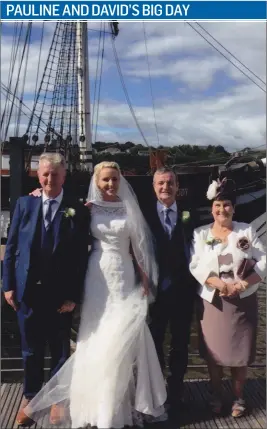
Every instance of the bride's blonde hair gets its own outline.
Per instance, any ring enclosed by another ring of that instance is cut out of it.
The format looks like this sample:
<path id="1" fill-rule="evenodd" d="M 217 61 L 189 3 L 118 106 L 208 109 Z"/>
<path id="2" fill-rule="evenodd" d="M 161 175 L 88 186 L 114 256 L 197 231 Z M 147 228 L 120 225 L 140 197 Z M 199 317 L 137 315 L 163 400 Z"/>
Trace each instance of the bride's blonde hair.
<path id="1" fill-rule="evenodd" d="M 111 168 L 116 169 L 120 174 L 121 172 L 119 165 L 115 162 L 109 161 L 103 161 L 103 162 L 96 164 L 94 168 L 94 173 L 96 181 L 97 183 L 99 176 L 100 172 L 105 168 Z"/>

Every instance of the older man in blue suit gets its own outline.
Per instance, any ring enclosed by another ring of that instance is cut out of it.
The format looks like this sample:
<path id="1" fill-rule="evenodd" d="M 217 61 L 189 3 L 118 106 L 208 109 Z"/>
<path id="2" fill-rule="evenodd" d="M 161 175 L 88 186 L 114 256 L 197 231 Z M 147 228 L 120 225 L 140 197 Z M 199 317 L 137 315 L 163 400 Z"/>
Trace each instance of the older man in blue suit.
<path id="1" fill-rule="evenodd" d="M 18 199 L 14 213 L 8 237 L 3 267 L 3 289 L 6 300 L 17 313 L 21 339 L 22 353 L 24 365 L 24 401 L 17 417 L 17 424 L 26 424 L 29 419 L 22 410 L 43 386 L 45 344 L 49 344 L 51 355 L 51 377 L 57 372 L 69 357 L 70 353 L 70 342 L 71 316 L 77 302 L 79 302 L 86 270 L 88 258 L 88 244 L 89 210 L 77 201 L 71 201 L 64 195 L 63 186 L 66 174 L 65 159 L 59 154 L 48 154 L 42 154 L 39 161 L 38 178 L 43 191 L 41 198 L 26 196 Z M 56 411 L 51 410 L 51 423 L 57 422 Z"/>

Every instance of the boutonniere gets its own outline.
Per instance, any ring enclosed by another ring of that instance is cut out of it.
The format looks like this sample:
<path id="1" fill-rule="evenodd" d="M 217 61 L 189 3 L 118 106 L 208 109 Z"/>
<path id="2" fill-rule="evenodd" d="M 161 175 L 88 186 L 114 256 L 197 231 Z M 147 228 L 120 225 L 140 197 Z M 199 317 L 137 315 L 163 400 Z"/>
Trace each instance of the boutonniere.
<path id="1" fill-rule="evenodd" d="M 63 213 L 64 213 L 64 217 L 69 218 L 69 217 L 72 218 L 75 216 L 76 212 L 76 210 L 75 209 L 70 207 L 71 208 L 66 208 Z"/>
<path id="2" fill-rule="evenodd" d="M 216 244 L 218 244 L 222 243 L 222 240 L 221 239 L 210 237 L 212 238 L 209 238 L 204 242 L 208 245 L 212 247 L 212 250 Z"/>
<path id="3" fill-rule="evenodd" d="M 187 223 L 190 219 L 190 212 L 188 211 L 183 211 L 182 214 L 182 221 L 183 223 Z"/>
<path id="4" fill-rule="evenodd" d="M 237 242 L 237 248 L 243 251 L 245 251 L 249 249 L 250 245 L 249 240 L 248 241 L 247 237 L 241 237 Z"/>

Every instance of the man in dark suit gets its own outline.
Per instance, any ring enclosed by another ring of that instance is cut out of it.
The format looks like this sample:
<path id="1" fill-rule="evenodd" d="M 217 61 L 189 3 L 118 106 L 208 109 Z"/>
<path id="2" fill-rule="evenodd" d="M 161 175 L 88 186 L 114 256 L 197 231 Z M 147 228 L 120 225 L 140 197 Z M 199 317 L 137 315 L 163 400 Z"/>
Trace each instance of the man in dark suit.
<path id="1" fill-rule="evenodd" d="M 193 229 L 191 212 L 185 211 L 176 200 L 178 189 L 178 182 L 175 174 L 170 168 L 162 168 L 155 172 L 153 180 L 154 189 L 157 199 L 154 203 L 150 205 L 150 209 L 144 213 L 156 241 L 159 275 L 158 292 L 156 301 L 151 308 L 151 322 L 150 327 L 163 372 L 165 368 L 165 360 L 163 347 L 166 331 L 169 323 L 171 337 L 169 363 L 170 374 L 167 380 L 168 384 L 168 400 L 175 410 L 181 403 L 183 392 L 183 381 L 188 362 L 188 345 L 190 337 L 190 328 L 193 311 L 195 292 L 194 280 L 189 271 L 189 253 Z"/>
<path id="2" fill-rule="evenodd" d="M 66 174 L 65 159 L 59 154 L 42 154 L 39 161 L 38 178 L 43 191 L 41 198 L 26 196 L 18 199 L 12 220 L 7 242 L 3 267 L 3 289 L 6 300 L 17 313 L 18 321 L 21 337 L 22 354 L 24 366 L 24 399 L 17 417 L 17 424 L 26 424 L 29 420 L 23 409 L 42 387 L 44 377 L 44 357 L 46 341 L 49 345 L 51 354 L 51 377 L 59 370 L 68 358 L 70 354 L 70 336 L 72 312 L 80 298 L 88 260 L 88 245 L 89 211 L 83 205 L 76 201 L 71 201 L 64 195 L 63 186 Z M 51 423 L 57 423 L 57 411 L 56 406 L 51 411 Z"/>

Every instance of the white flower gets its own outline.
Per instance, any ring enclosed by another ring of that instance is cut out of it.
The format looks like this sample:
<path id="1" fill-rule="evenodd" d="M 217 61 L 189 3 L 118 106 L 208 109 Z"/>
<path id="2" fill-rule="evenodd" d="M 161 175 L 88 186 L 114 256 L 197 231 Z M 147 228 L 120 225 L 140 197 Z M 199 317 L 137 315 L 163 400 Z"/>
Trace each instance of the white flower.
<path id="1" fill-rule="evenodd" d="M 190 212 L 188 211 L 183 211 L 182 214 L 182 220 L 183 222 L 187 222 L 190 218 Z"/>
<path id="2" fill-rule="evenodd" d="M 209 200 L 211 200 L 215 198 L 217 193 L 217 189 L 219 185 L 217 181 L 212 181 L 212 183 L 210 184 L 206 195 Z"/>
<path id="3" fill-rule="evenodd" d="M 64 214 L 65 212 L 65 217 L 74 217 L 76 213 L 75 209 L 71 208 L 66 208 Z"/>

